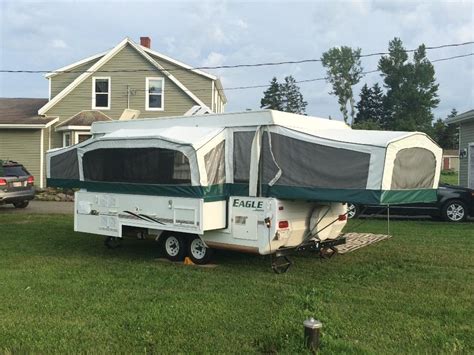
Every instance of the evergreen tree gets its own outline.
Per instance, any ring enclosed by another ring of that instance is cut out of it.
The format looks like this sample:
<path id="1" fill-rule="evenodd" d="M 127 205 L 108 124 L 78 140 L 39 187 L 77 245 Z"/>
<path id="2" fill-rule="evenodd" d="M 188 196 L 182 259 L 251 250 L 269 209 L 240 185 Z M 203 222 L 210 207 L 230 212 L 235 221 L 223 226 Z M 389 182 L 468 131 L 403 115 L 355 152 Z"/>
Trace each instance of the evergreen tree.
<path id="1" fill-rule="evenodd" d="M 275 77 L 272 80 L 269 88 L 264 92 L 264 96 L 261 100 L 261 108 L 272 109 L 292 113 L 305 114 L 305 110 L 308 103 L 304 100 L 299 88 L 296 84 L 295 79 L 291 76 L 287 76 L 284 83 L 280 84 Z"/>
<path id="2" fill-rule="evenodd" d="M 321 58 L 322 64 L 327 70 L 327 81 L 332 84 L 332 91 L 329 93 L 338 97 L 338 102 L 345 122 L 347 123 L 349 115 L 347 106 L 349 103 L 350 109 L 350 115 L 353 122 L 355 114 L 355 102 L 353 95 L 352 87 L 358 83 L 361 77 L 362 70 L 360 58 L 361 49 L 359 48 L 354 50 L 349 47 L 344 46 L 340 47 L 335 47 L 324 53 Z"/>
<path id="3" fill-rule="evenodd" d="M 381 58 L 378 65 L 378 69 L 382 72 L 387 93 L 385 97 L 385 106 L 387 114 L 383 123 L 383 127 L 390 130 L 421 131 L 429 133 L 432 128 L 432 122 L 433 118 L 432 109 L 436 107 L 439 102 L 437 93 L 438 87 L 435 80 L 435 72 L 433 66 L 426 57 L 426 50 L 424 45 L 420 45 L 413 55 L 413 61 L 408 61 L 408 55 L 403 46 L 402 41 L 398 38 L 394 38 L 389 44 L 389 55 Z"/>
<path id="4" fill-rule="evenodd" d="M 283 107 L 281 91 L 281 86 L 278 82 L 275 76 L 271 81 L 270 85 L 267 90 L 264 91 L 264 96 L 261 100 L 261 108 L 283 111 Z"/>
<path id="5" fill-rule="evenodd" d="M 359 129 L 381 129 L 382 125 L 385 120 L 384 95 L 379 85 L 376 83 L 371 89 L 366 84 L 362 87 L 359 100 L 356 106 L 358 112 L 354 119 L 353 127 Z"/>
<path id="6" fill-rule="evenodd" d="M 444 149 L 458 149 L 459 142 L 458 141 L 458 129 L 457 125 L 446 125 L 446 119 L 451 118 L 457 115 L 457 111 L 453 108 L 451 112 L 444 120 L 440 118 L 435 122 L 433 124 L 433 128 L 431 136 L 438 144 L 438 145 Z"/>
<path id="7" fill-rule="evenodd" d="M 301 114 L 305 114 L 307 103 L 303 98 L 302 94 L 300 92 L 300 88 L 296 84 L 295 80 L 292 76 L 288 76 L 284 78 L 285 82 L 281 86 L 281 93 L 283 100 L 283 111 L 293 113 Z"/>

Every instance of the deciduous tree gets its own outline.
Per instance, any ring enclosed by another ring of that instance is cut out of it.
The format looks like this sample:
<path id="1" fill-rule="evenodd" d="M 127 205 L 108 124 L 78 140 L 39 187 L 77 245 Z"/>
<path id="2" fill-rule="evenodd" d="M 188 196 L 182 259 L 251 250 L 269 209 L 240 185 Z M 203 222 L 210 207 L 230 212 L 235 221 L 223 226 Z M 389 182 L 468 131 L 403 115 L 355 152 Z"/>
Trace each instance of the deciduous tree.
<path id="1" fill-rule="evenodd" d="M 348 122 L 349 115 L 348 104 L 350 108 L 350 116 L 354 121 L 355 111 L 355 101 L 353 97 L 353 92 L 352 87 L 358 83 L 361 77 L 362 69 L 360 58 L 361 48 L 353 49 L 346 46 L 332 48 L 323 54 L 321 59 L 323 65 L 327 70 L 327 80 L 332 86 L 332 91 L 329 93 L 337 96 L 339 105 L 345 122 Z"/>

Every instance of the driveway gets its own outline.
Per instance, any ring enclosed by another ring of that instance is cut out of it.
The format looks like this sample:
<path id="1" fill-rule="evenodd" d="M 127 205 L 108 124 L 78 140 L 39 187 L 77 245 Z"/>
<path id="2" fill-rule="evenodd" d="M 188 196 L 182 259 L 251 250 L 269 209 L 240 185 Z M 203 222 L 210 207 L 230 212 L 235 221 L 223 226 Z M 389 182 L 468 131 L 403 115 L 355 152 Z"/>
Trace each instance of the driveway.
<path id="1" fill-rule="evenodd" d="M 4 205 L 0 205 L 0 214 L 10 214 L 12 213 L 19 214 L 73 214 L 74 210 L 74 202 L 60 202 L 42 201 L 38 201 L 34 200 L 29 203 L 28 207 L 21 209 L 16 209 L 12 204 Z"/>

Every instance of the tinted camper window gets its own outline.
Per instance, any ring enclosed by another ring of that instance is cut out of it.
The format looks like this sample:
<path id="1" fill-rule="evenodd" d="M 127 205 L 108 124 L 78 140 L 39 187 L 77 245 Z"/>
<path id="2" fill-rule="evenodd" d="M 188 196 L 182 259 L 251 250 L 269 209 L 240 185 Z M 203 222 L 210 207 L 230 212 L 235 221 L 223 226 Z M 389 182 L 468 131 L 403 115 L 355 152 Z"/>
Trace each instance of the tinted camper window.
<path id="1" fill-rule="evenodd" d="M 278 171 L 275 160 L 282 170 L 282 174 L 276 185 L 330 188 L 361 189 L 366 189 L 369 170 L 370 154 L 307 142 L 271 132 L 271 143 L 273 155 L 270 151 L 269 138 L 266 132 L 263 137 L 262 162 L 263 174 L 263 183 L 266 184 L 274 178 Z"/>
<path id="2" fill-rule="evenodd" d="M 98 149 L 85 153 L 83 157 L 83 163 L 84 179 L 91 181 L 114 182 L 134 183 L 157 184 L 191 184 L 189 160 L 181 152 L 167 149 L 157 148 L 132 148 L 134 149 L 123 148 L 113 149 Z"/>
<path id="3" fill-rule="evenodd" d="M 233 159 L 234 179 L 235 183 L 249 183 L 250 166 L 251 154 L 251 150 L 253 139 L 255 135 L 255 131 L 251 131 L 245 132 L 235 132 L 233 136 L 234 140 L 233 145 L 233 153 L 234 161 Z"/>
<path id="4" fill-rule="evenodd" d="M 220 184 L 225 183 L 226 176 L 225 167 L 225 141 L 223 141 L 205 155 L 204 158 L 206 168 L 208 183 L 209 185 Z"/>

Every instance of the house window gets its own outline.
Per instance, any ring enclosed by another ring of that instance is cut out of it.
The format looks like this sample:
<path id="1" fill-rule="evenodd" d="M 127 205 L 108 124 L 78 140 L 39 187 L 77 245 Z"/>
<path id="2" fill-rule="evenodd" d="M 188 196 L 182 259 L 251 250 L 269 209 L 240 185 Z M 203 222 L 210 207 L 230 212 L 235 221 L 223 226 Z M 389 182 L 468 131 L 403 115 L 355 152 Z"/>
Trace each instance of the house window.
<path id="1" fill-rule="evenodd" d="M 164 78 L 148 77 L 146 80 L 146 111 L 162 111 L 164 108 Z"/>
<path id="2" fill-rule="evenodd" d="M 90 138 L 91 138 L 92 135 L 89 133 L 76 133 L 76 141 L 77 143 L 81 143 Z"/>
<path id="3" fill-rule="evenodd" d="M 72 145 L 71 138 L 71 134 L 70 132 L 66 132 L 64 133 L 63 134 L 63 147 L 67 147 L 71 145 Z"/>
<path id="4" fill-rule="evenodd" d="M 110 77 L 94 77 L 92 83 L 93 87 L 92 88 L 93 92 L 92 105 L 92 109 L 110 109 L 110 105 L 111 93 L 110 95 L 111 87 L 111 81 Z"/>

